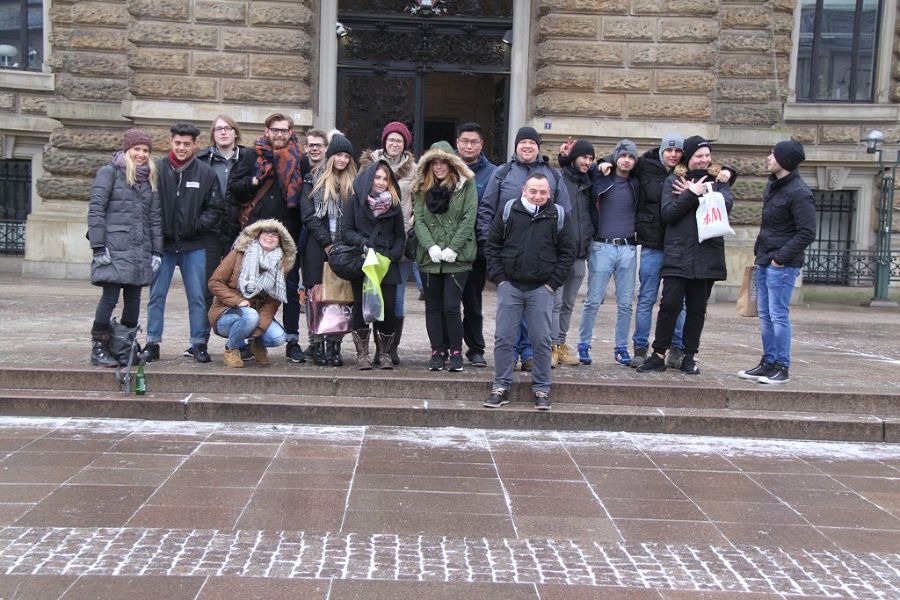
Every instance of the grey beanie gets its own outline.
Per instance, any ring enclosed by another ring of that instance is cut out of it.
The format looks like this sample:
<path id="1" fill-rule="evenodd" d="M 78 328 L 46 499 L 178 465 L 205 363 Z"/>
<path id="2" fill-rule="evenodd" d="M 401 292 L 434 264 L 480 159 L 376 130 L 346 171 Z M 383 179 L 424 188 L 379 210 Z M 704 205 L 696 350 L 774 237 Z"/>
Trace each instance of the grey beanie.
<path id="1" fill-rule="evenodd" d="M 659 148 L 659 157 L 662 161 L 664 149 L 675 148 L 684 151 L 684 137 L 677 133 L 671 132 L 662 136 Z"/>
<path id="2" fill-rule="evenodd" d="M 638 151 L 635 143 L 627 139 L 623 139 L 617 143 L 613 151 L 613 163 L 617 162 L 622 155 L 628 154 L 637 159 L 638 155 Z"/>

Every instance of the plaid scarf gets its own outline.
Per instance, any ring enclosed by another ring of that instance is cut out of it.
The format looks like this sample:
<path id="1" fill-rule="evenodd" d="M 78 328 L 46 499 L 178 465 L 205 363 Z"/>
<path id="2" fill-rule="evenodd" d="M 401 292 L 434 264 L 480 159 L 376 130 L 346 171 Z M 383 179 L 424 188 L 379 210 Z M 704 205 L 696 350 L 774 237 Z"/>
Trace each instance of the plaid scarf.
<path id="1" fill-rule="evenodd" d="M 283 252 L 280 246 L 269 252 L 264 252 L 257 240 L 253 240 L 244 252 L 244 256 L 238 280 L 238 290 L 245 298 L 249 299 L 263 292 L 283 303 L 287 301 L 286 286 L 285 278 L 282 269 L 282 262 Z"/>
<path id="2" fill-rule="evenodd" d="M 257 164 L 256 176 L 260 183 L 271 177 L 275 176 L 283 192 L 288 207 L 293 208 L 297 206 L 301 195 L 303 181 L 300 164 L 303 157 L 296 134 L 289 138 L 287 146 L 278 150 L 273 149 L 269 140 L 264 137 L 257 139 L 254 144 L 257 155 Z"/>

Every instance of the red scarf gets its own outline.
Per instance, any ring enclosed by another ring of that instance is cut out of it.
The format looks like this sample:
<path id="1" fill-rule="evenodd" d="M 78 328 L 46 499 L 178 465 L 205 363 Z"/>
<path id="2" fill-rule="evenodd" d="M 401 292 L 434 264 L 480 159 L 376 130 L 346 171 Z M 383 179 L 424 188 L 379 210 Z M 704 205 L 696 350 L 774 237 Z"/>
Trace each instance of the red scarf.
<path id="1" fill-rule="evenodd" d="M 194 157 L 192 154 L 188 159 L 184 161 L 180 161 L 175 157 L 174 151 L 170 151 L 168 158 L 171 165 L 176 169 L 180 168 L 184 166 L 190 162 Z"/>

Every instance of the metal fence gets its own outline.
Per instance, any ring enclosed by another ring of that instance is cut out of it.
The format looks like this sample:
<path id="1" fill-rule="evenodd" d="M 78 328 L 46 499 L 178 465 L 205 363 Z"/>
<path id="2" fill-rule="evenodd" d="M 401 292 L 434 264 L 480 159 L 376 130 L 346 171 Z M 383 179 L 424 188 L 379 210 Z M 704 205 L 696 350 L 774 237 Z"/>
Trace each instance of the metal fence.
<path id="1" fill-rule="evenodd" d="M 803 271 L 803 284 L 825 284 L 851 286 L 872 286 L 874 282 L 875 263 L 874 250 L 817 250 L 812 248 L 806 252 L 806 261 Z M 891 271 L 890 282 L 900 282 L 900 254 L 893 254 L 891 258 Z"/>

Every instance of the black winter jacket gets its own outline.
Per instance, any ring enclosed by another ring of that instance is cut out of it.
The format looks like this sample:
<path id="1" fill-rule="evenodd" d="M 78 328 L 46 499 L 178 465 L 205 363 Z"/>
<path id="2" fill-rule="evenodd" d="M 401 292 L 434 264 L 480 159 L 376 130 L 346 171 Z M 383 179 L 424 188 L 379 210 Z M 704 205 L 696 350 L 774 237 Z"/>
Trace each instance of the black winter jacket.
<path id="1" fill-rule="evenodd" d="M 244 154 L 253 151 L 243 146 L 237 145 L 233 154 L 229 159 L 224 158 L 215 146 L 210 146 L 197 158 L 210 166 L 216 174 L 219 180 L 220 189 L 223 200 L 223 213 L 222 220 L 216 228 L 221 240 L 229 247 L 233 244 L 240 232 L 237 207 L 229 190 L 229 183 L 234 174 L 236 164 Z"/>
<path id="2" fill-rule="evenodd" d="M 640 191 L 636 211 L 636 219 L 635 223 L 637 243 L 648 248 L 660 250 L 664 249 L 665 226 L 662 221 L 660 209 L 664 183 L 671 171 L 660 161 L 658 147 L 645 152 L 638 160 L 635 169 L 640 185 Z"/>
<path id="3" fill-rule="evenodd" d="M 575 249 L 572 232 L 572 220 L 566 216 L 562 230 L 558 231 L 557 206 L 551 202 L 547 204 L 533 217 L 519 201 L 515 201 L 512 205 L 507 223 L 503 223 L 503 206 L 498 207 L 497 213 L 491 225 L 485 251 L 489 278 L 496 284 L 508 281 L 520 290 L 529 291 L 548 284 L 554 291 L 565 283 L 575 258 Z"/>
<path id="4" fill-rule="evenodd" d="M 566 219 L 572 219 L 572 234 L 576 259 L 583 259 L 588 257 L 590 253 L 591 243 L 595 236 L 595 227 L 592 216 L 596 209 L 591 189 L 592 185 L 590 176 L 586 173 L 582 174 L 575 168 L 573 163 L 561 170 L 564 182 L 567 189 L 572 208 L 566 215 Z"/>
<path id="5" fill-rule="evenodd" d="M 659 274 L 664 277 L 678 277 L 690 279 L 700 279 L 723 280 L 727 278 L 723 237 L 715 237 L 700 243 L 697 232 L 696 211 L 699 205 L 699 197 L 688 189 L 677 196 L 672 189 L 677 177 L 671 173 L 664 182 L 661 211 L 662 221 L 666 224 L 663 263 Z M 715 182 L 712 188 L 724 196 L 727 212 L 731 214 L 734 199 L 729 185 Z M 703 177 L 708 171 L 688 171 L 686 179 L 693 180 Z"/>
<path id="6" fill-rule="evenodd" d="M 771 176 L 763 194 L 764 198 L 761 227 L 755 245 L 754 251 L 757 265 L 769 265 L 773 259 L 780 265 L 796 267 L 802 267 L 804 263 L 804 250 L 814 241 L 816 234 L 816 216 L 812 192 L 795 170 L 781 179 Z"/>
<path id="7" fill-rule="evenodd" d="M 204 235 L 210 231 L 214 231 L 221 221 L 224 207 L 217 176 L 208 165 L 194 158 L 179 174 L 171 164 L 167 156 L 157 161 L 158 177 L 158 189 L 162 210 L 162 224 L 164 248 L 165 252 L 185 252 L 204 248 Z"/>
<path id="8" fill-rule="evenodd" d="M 299 207 L 302 222 L 308 234 L 303 237 L 304 246 L 299 248 L 300 258 L 300 265 L 302 276 L 301 281 L 307 289 L 313 285 L 322 283 L 323 277 L 323 267 L 328 258 L 325 249 L 337 240 L 331 235 L 329 217 L 326 215 L 320 218 L 316 216 L 314 201 L 311 195 L 312 189 L 316 182 L 316 174 L 323 171 L 316 172 L 305 176 Z M 338 217 L 337 230 L 339 233 L 342 223 L 342 218 Z M 345 199 L 342 207 L 346 208 L 350 199 Z"/>
<path id="9" fill-rule="evenodd" d="M 376 217 L 369 206 L 367 199 L 372 187 L 377 166 L 370 166 L 361 172 L 354 183 L 354 195 L 348 200 L 343 209 L 343 221 L 340 227 L 341 240 L 351 245 L 372 247 L 377 252 L 389 258 L 392 262 L 382 284 L 398 284 L 400 280 L 397 265 L 403 256 L 406 237 L 402 210 L 399 203 L 391 206 L 387 211 Z M 372 165 L 382 163 L 388 166 L 388 171 L 396 189 L 400 189 L 395 176 L 388 163 L 381 161 Z M 377 234 L 369 240 L 377 226 Z"/>

